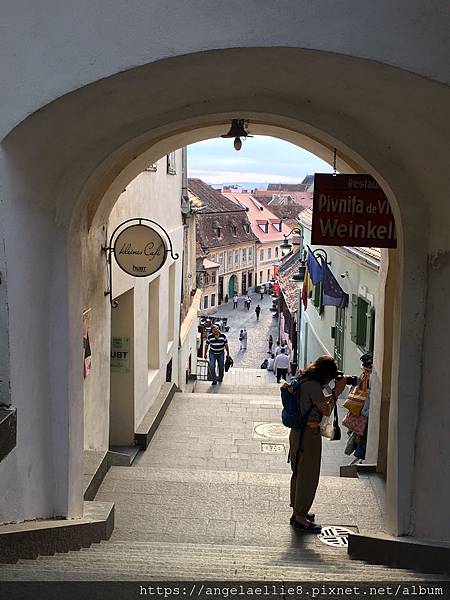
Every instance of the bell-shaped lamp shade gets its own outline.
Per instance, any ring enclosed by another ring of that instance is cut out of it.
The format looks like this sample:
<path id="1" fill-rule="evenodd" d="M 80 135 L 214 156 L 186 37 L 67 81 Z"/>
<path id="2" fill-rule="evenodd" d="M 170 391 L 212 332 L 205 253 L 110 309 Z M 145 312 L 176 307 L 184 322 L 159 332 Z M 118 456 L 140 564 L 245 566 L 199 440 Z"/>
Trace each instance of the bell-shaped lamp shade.
<path id="1" fill-rule="evenodd" d="M 292 246 L 289 242 L 286 237 L 280 246 L 280 247 L 282 251 L 287 251 L 289 252 L 291 250 Z"/>

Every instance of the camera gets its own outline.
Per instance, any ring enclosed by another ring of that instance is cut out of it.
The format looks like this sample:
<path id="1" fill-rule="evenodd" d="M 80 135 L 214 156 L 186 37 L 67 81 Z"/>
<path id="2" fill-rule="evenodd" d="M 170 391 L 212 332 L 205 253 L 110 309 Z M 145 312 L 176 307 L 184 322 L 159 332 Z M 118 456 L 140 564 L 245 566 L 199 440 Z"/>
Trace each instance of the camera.
<path id="1" fill-rule="evenodd" d="M 336 376 L 335 379 L 338 380 L 345 378 L 346 381 L 346 385 L 355 386 L 358 384 L 358 380 L 359 380 L 358 376 L 355 375 L 351 376 L 344 375 L 343 371 L 338 371 Z"/>

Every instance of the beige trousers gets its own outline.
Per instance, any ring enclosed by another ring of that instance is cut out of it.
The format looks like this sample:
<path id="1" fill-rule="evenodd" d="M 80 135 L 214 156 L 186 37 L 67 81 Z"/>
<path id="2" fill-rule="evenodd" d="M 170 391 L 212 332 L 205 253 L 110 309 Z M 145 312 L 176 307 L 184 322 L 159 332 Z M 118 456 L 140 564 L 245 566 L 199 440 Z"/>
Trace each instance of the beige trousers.
<path id="1" fill-rule="evenodd" d="M 309 512 L 314 500 L 319 480 L 320 475 L 322 440 L 319 427 L 311 428 L 306 426 L 303 432 L 301 448 L 299 447 L 301 431 L 297 429 L 291 429 L 289 440 L 290 444 L 290 456 L 292 472 L 290 492 L 291 506 L 296 514 L 300 516 L 305 516 Z"/>

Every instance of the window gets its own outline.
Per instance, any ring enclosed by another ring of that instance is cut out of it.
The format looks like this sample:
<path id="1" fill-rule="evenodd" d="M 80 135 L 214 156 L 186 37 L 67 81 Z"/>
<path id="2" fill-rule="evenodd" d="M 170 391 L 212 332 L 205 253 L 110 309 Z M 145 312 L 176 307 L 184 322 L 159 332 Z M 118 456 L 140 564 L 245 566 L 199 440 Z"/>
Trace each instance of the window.
<path id="1" fill-rule="evenodd" d="M 175 159 L 176 153 L 172 152 L 167 155 L 167 173 L 171 175 L 175 175 L 176 173 L 176 164 Z"/>
<path id="2" fill-rule="evenodd" d="M 279 232 L 281 232 L 282 225 L 281 220 L 280 222 L 272 223 L 273 227 Z"/>
<path id="3" fill-rule="evenodd" d="M 233 251 L 228 251 L 227 254 L 227 267 L 228 269 L 232 269 L 233 265 Z"/>
<path id="4" fill-rule="evenodd" d="M 249 247 L 248 250 L 248 261 L 251 262 L 253 258 L 253 251 L 252 247 Z"/>
<path id="5" fill-rule="evenodd" d="M 352 299 L 351 326 L 351 339 L 365 352 L 373 351 L 374 335 L 374 324 L 375 318 L 374 309 L 368 301 L 361 297 L 353 294 Z"/>
<path id="6" fill-rule="evenodd" d="M 268 269 L 267 274 L 267 281 L 269 282 L 271 278 L 271 273 L 270 269 Z"/>
<path id="7" fill-rule="evenodd" d="M 264 249 L 261 249 L 260 252 L 260 261 L 264 261 Z"/>
<path id="8" fill-rule="evenodd" d="M 248 223 L 244 223 L 244 230 L 246 234 L 250 233 L 250 224 Z"/>
<path id="9" fill-rule="evenodd" d="M 236 226 L 232 226 L 232 232 L 233 236 L 237 236 L 237 228 Z"/>
<path id="10" fill-rule="evenodd" d="M 268 252 L 267 259 L 270 260 L 271 260 L 272 256 L 272 248 L 268 248 Z"/>
<path id="11" fill-rule="evenodd" d="M 259 273 L 259 284 L 261 285 L 263 282 L 263 273 L 261 270 Z"/>
<path id="12" fill-rule="evenodd" d="M 279 254 L 279 248 L 277 247 L 275 247 L 275 257 L 278 258 Z"/>
<path id="13" fill-rule="evenodd" d="M 221 228 L 219 227 L 217 227 L 216 231 L 218 239 L 221 239 L 222 237 L 221 232 Z"/>
<path id="14" fill-rule="evenodd" d="M 239 254 L 240 254 L 238 250 L 236 250 L 234 254 L 234 259 L 235 265 L 239 265 Z"/>
<path id="15" fill-rule="evenodd" d="M 205 296 L 204 299 L 204 309 L 207 309 L 208 307 L 208 296 Z"/>
<path id="16" fill-rule="evenodd" d="M 216 282 L 216 271 L 214 271 L 211 275 L 211 284 L 215 284 Z"/>
<path id="17" fill-rule="evenodd" d="M 258 223 L 258 226 L 264 233 L 268 233 L 268 222 L 266 222 L 260 223 L 262 222 Z"/>
<path id="18" fill-rule="evenodd" d="M 243 249 L 242 250 L 242 259 L 243 263 L 246 263 L 247 259 L 247 249 L 245 248 Z"/>
<path id="19" fill-rule="evenodd" d="M 215 306 L 215 302 L 216 296 L 217 295 L 213 294 L 211 296 L 211 307 L 214 307 Z"/>

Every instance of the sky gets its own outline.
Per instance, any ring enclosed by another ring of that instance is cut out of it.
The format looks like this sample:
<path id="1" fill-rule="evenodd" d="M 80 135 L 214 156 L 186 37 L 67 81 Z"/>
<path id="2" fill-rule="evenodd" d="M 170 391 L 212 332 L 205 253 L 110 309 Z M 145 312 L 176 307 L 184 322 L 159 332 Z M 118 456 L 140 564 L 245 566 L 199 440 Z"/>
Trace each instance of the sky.
<path id="1" fill-rule="evenodd" d="M 298 183 L 308 174 L 332 172 L 332 167 L 311 153 L 288 142 L 267 136 L 257 136 L 242 140 L 242 148 L 239 152 L 234 149 L 232 139 L 217 138 L 196 143 L 188 147 L 188 177 L 199 178 L 211 185 L 225 183 Z"/>

